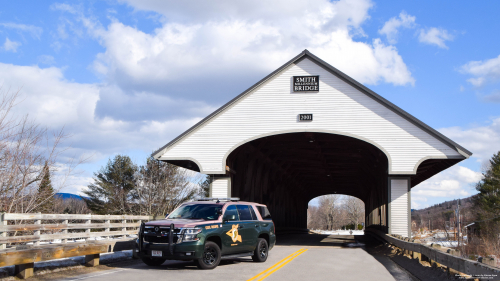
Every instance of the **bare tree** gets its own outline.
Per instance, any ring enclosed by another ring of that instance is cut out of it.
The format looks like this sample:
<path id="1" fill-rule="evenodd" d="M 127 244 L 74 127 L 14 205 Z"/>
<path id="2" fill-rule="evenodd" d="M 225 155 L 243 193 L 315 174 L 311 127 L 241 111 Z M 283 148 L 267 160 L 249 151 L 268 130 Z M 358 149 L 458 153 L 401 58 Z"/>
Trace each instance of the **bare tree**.
<path id="1" fill-rule="evenodd" d="M 137 193 L 139 213 L 144 215 L 159 216 L 163 216 L 170 212 L 182 203 L 192 199 L 201 192 L 199 185 L 206 179 L 190 171 L 168 163 L 159 161 L 151 157 L 147 161 L 146 165 L 140 167 L 136 177 L 136 188 L 134 192 Z"/>
<path id="2" fill-rule="evenodd" d="M 326 230 L 332 230 L 336 228 L 338 219 L 340 216 L 341 195 L 328 195 L 320 197 L 319 202 L 319 207 L 324 217 L 326 224 Z"/>
<path id="3" fill-rule="evenodd" d="M 347 196 L 344 201 L 344 205 L 345 209 L 347 212 L 348 217 L 351 223 L 353 223 L 355 227 L 356 230 L 360 221 L 361 223 L 364 219 L 364 212 L 365 214 L 364 204 L 361 200 L 355 197 L 349 196 Z"/>
<path id="4" fill-rule="evenodd" d="M 91 213 L 91 211 L 88 207 L 84 200 L 80 199 L 72 198 L 66 199 L 56 196 L 54 200 L 53 208 L 52 212 L 56 214 L 86 214 Z"/>
<path id="5" fill-rule="evenodd" d="M 37 195 L 40 183 L 45 174 L 58 172 L 58 180 L 54 188 L 55 193 L 65 186 L 67 178 L 74 173 L 74 169 L 81 161 L 76 162 L 72 160 L 62 164 L 58 159 L 65 150 L 60 148 L 61 141 L 67 137 L 62 130 L 51 133 L 26 115 L 20 118 L 12 116 L 12 110 L 16 105 L 18 94 L 9 94 L 0 90 L 0 211 L 9 212 L 27 213 L 33 211 L 48 200 L 51 200 L 51 196 L 41 199 Z M 64 171 L 59 167 L 65 167 Z"/>

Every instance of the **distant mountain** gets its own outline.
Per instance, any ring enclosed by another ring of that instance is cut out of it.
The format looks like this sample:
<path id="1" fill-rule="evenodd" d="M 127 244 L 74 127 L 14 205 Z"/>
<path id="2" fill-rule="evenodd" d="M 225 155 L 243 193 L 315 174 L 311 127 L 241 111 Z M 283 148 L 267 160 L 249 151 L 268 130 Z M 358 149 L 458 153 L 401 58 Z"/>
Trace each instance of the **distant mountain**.
<path id="1" fill-rule="evenodd" d="M 57 193 L 56 192 L 55 197 L 57 197 L 61 198 L 65 200 L 68 199 L 72 199 L 83 200 L 83 197 L 75 194 L 67 193 Z"/>

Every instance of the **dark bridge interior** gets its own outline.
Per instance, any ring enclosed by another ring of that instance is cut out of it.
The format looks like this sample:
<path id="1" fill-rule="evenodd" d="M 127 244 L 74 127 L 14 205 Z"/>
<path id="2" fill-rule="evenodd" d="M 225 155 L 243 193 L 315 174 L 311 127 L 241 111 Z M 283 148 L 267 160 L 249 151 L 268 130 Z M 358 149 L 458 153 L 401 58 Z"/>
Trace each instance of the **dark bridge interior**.
<path id="1" fill-rule="evenodd" d="M 307 228 L 307 207 L 310 200 L 318 196 L 337 193 L 357 197 L 365 203 L 367 225 L 375 226 L 383 230 L 387 230 L 388 178 L 388 158 L 382 151 L 372 144 L 355 138 L 335 134 L 306 132 L 304 133 L 287 133 L 260 138 L 244 144 L 233 151 L 227 158 L 227 166 L 236 173 L 231 173 L 231 196 L 238 197 L 242 200 L 262 203 L 268 205 L 278 228 Z M 411 177 L 412 186 L 449 167 L 460 160 L 444 159 L 434 160 L 430 159 L 422 162 L 416 174 Z"/>
<path id="2" fill-rule="evenodd" d="M 386 225 L 387 183 L 388 161 L 386 155 L 376 147 L 366 142 L 353 138 L 340 135 L 321 133 L 288 133 L 261 138 L 244 144 L 233 151 L 227 159 L 227 165 L 237 173 L 231 174 L 231 182 L 232 186 L 231 195 L 246 201 L 262 202 L 268 206 L 278 228 L 307 228 L 307 205 L 309 201 L 317 196 L 336 193 L 354 196 L 361 199 L 365 203 L 367 214 L 372 223 Z"/>

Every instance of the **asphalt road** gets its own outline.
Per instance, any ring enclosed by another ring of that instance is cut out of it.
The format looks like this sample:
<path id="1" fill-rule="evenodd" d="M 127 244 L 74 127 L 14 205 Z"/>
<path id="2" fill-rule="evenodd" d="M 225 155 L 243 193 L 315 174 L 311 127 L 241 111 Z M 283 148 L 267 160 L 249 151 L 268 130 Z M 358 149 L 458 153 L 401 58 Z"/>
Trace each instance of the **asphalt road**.
<path id="1" fill-rule="evenodd" d="M 404 280 L 412 281 L 411 277 L 388 258 L 371 254 L 367 249 L 368 245 L 361 244 L 366 241 L 361 237 L 355 240 L 353 236 L 321 235 L 304 234 L 282 236 L 278 245 L 270 251 L 269 259 L 264 263 L 257 263 L 248 258 L 242 258 L 230 261 L 223 261 L 215 270 L 199 270 L 193 262 L 171 261 L 166 261 L 162 266 L 150 267 L 139 261 L 111 269 L 58 280 L 90 280 L 94 281 L 125 280 L 207 280 L 285 280 L 289 281 L 302 280 Z"/>

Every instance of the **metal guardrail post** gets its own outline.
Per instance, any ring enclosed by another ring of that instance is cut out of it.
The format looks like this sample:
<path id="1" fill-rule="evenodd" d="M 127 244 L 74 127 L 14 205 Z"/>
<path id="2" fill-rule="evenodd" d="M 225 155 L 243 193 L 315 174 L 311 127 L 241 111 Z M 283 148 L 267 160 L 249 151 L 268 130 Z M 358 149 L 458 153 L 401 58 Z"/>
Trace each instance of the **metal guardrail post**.
<path id="1" fill-rule="evenodd" d="M 7 221 L 5 219 L 5 213 L 0 213 L 0 225 L 7 225 Z M 7 233 L 5 232 L 0 232 L 0 236 L 2 237 L 6 237 L 7 235 Z M 6 249 L 6 244 L 0 244 L 0 249 Z"/>

